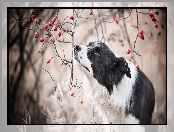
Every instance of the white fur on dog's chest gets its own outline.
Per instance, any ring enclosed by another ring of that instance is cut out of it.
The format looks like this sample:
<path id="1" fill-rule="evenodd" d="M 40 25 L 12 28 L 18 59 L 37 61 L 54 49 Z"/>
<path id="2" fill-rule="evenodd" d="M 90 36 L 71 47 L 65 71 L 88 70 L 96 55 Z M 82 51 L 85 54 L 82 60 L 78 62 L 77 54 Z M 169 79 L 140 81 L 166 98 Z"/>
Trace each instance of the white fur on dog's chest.
<path id="1" fill-rule="evenodd" d="M 131 81 L 127 80 L 128 81 L 123 81 L 125 80 L 124 78 L 126 77 L 124 77 L 121 83 L 117 86 L 114 85 L 113 89 L 113 93 L 111 95 L 111 99 L 113 102 L 113 104 L 114 106 L 122 109 L 126 107 L 126 105 L 129 101 L 132 91 L 131 85 Z"/>
<path id="2" fill-rule="evenodd" d="M 128 78 L 125 74 L 121 81 L 116 87 L 114 84 L 113 92 L 111 96 L 111 98 L 113 102 L 114 105 L 121 108 L 125 108 L 127 104 L 129 109 L 129 104 L 130 98 L 132 95 L 133 86 L 135 83 L 137 75 L 137 72 L 134 66 L 132 66 L 134 65 L 128 62 L 128 64 L 130 68 L 131 74 L 131 78 Z"/>
<path id="3" fill-rule="evenodd" d="M 130 123 L 138 124 L 139 122 L 135 117 L 131 115 L 125 116 L 125 108 L 130 106 L 129 105 L 130 98 L 132 95 L 132 88 L 135 82 L 136 78 L 136 71 L 133 67 L 131 74 L 132 72 L 132 78 L 130 79 L 125 75 L 117 87 L 115 86 L 114 86 L 112 94 L 110 96 L 106 88 L 100 84 L 93 78 L 84 75 L 84 98 L 86 98 L 88 102 L 88 103 L 92 103 L 95 107 L 94 107 L 98 113 L 99 114 L 98 116 L 102 119 L 103 123 L 105 123 L 107 124 L 111 122 L 114 124 L 117 123 L 122 123 L 127 124 L 125 123 L 132 124 Z M 107 109 L 105 108 L 105 104 L 102 102 L 106 102 L 108 103 L 107 105 L 112 109 Z"/>

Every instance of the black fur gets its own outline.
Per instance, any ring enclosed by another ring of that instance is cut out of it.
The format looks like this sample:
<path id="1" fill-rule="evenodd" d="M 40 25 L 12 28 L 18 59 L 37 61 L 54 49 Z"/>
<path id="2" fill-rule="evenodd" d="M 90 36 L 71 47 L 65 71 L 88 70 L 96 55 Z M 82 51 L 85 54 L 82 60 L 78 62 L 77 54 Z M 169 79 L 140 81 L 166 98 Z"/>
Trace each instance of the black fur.
<path id="1" fill-rule="evenodd" d="M 136 118 L 140 120 L 140 124 L 150 124 L 151 122 L 152 114 L 154 109 L 155 101 L 155 94 L 153 86 L 149 79 L 146 76 L 141 70 L 138 70 L 138 73 L 137 78 L 133 87 L 133 95 L 131 96 L 130 103 L 130 107 L 128 110 L 126 107 L 126 114 L 131 114 L 135 116 Z"/>

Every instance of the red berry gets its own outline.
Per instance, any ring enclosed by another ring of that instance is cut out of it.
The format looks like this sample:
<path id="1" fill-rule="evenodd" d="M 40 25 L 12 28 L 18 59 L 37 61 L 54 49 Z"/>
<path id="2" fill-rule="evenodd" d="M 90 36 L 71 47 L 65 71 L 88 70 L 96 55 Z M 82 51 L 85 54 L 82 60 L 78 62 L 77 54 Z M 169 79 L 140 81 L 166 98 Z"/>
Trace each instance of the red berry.
<path id="1" fill-rule="evenodd" d="M 38 32 L 35 32 L 34 35 L 35 38 L 38 38 L 39 35 Z"/>
<path id="2" fill-rule="evenodd" d="M 93 12 L 91 10 L 90 15 L 93 15 Z"/>
<path id="3" fill-rule="evenodd" d="M 151 17 L 151 18 L 153 22 L 157 21 L 158 20 L 154 17 L 156 16 Z"/>
<path id="4" fill-rule="evenodd" d="M 39 18 L 37 19 L 35 19 L 36 26 L 37 24 L 40 25 L 41 19 Z"/>
<path id="5" fill-rule="evenodd" d="M 31 15 L 31 19 L 34 20 L 36 16 L 37 15 Z"/>
<path id="6" fill-rule="evenodd" d="M 154 13 L 155 12 L 151 11 L 150 10 L 149 15 L 151 18 L 154 17 Z"/>
<path id="7" fill-rule="evenodd" d="M 49 26 L 53 26 L 53 22 L 51 20 L 49 23 Z"/>
<path id="8" fill-rule="evenodd" d="M 73 20 L 74 20 L 74 16 L 70 16 L 70 19 Z"/>
<path id="9" fill-rule="evenodd" d="M 40 37 L 40 42 L 44 42 L 45 40 L 46 39 L 42 37 L 41 39 Z"/>
<path id="10" fill-rule="evenodd" d="M 161 24 L 161 28 L 164 29 L 164 24 Z"/>
<path id="11" fill-rule="evenodd" d="M 137 71 L 138 70 L 140 69 L 140 65 L 138 64 L 136 64 Z"/>
<path id="12" fill-rule="evenodd" d="M 53 17 L 52 22 L 54 23 L 55 22 L 57 18 L 55 17 Z"/>
<path id="13" fill-rule="evenodd" d="M 55 24 L 54 31 L 57 31 L 58 26 L 56 25 Z"/>
<path id="14" fill-rule="evenodd" d="M 146 21 L 143 23 L 146 25 L 149 23 Z"/>
<path id="15" fill-rule="evenodd" d="M 155 22 L 154 26 L 157 28 L 158 28 L 158 26 Z"/>
<path id="16" fill-rule="evenodd" d="M 141 35 L 140 37 L 143 41 L 144 39 L 144 35 Z"/>
<path id="17" fill-rule="evenodd" d="M 140 29 L 138 33 L 138 35 L 143 41 L 144 39 L 144 30 L 142 29 Z"/>
<path id="18" fill-rule="evenodd" d="M 58 24 L 58 27 L 61 28 L 61 24 Z"/>
<path id="19" fill-rule="evenodd" d="M 50 58 L 47 62 L 47 64 L 51 63 L 51 59 Z"/>
<path id="20" fill-rule="evenodd" d="M 44 29 L 48 29 L 49 25 L 47 24 L 45 24 L 44 27 Z"/>
<path id="21" fill-rule="evenodd" d="M 116 17 L 117 16 L 112 16 L 112 18 L 115 22 Z"/>
<path id="22" fill-rule="evenodd" d="M 54 44 L 55 43 L 55 39 L 52 37 L 51 36 L 50 41 Z"/>
<path id="23" fill-rule="evenodd" d="M 84 103 L 83 99 L 81 99 L 80 102 L 82 105 Z"/>
<path id="24" fill-rule="evenodd" d="M 48 35 L 50 37 L 53 35 L 51 34 L 53 33 L 49 32 Z"/>
<path id="25" fill-rule="evenodd" d="M 132 50 L 130 49 L 132 48 L 128 48 L 127 53 L 128 54 L 130 54 Z"/>
<path id="26" fill-rule="evenodd" d="M 143 35 L 144 35 L 144 30 L 142 29 L 140 29 L 139 33 Z"/>
<path id="27" fill-rule="evenodd" d="M 63 34 L 59 31 L 58 34 L 59 37 Z"/>
<path id="28" fill-rule="evenodd" d="M 70 92 L 70 96 L 74 96 L 74 92 Z"/>
<path id="29" fill-rule="evenodd" d="M 35 19 L 36 26 L 38 23 L 40 26 L 40 21 L 37 19 Z"/>
<path id="30" fill-rule="evenodd" d="M 118 24 L 118 18 L 116 16 L 112 16 L 113 20 Z"/>
<path id="31" fill-rule="evenodd" d="M 142 34 L 138 34 L 139 37 L 143 40 L 144 40 L 144 35 Z"/>

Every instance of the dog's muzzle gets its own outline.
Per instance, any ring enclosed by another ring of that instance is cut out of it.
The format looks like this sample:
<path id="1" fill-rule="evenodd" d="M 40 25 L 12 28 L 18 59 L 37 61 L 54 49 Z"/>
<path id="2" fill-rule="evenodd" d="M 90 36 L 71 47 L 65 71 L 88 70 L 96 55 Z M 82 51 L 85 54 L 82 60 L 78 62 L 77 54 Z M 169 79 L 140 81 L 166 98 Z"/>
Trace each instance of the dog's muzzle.
<path id="1" fill-rule="evenodd" d="M 80 45 L 74 45 L 74 50 L 76 51 L 80 51 L 81 49 Z"/>
<path id="2" fill-rule="evenodd" d="M 78 59 L 78 53 L 81 49 L 80 45 L 74 45 L 74 55 L 75 59 L 79 60 Z"/>

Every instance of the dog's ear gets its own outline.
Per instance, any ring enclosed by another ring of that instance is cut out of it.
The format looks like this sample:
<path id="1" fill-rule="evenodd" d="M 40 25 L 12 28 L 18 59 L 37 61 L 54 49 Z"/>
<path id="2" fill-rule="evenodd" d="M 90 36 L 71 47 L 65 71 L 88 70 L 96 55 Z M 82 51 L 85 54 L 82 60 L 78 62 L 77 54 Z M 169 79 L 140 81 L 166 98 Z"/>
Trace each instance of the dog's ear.
<path id="1" fill-rule="evenodd" d="M 129 67 L 128 64 L 123 57 L 115 57 L 113 62 L 111 66 L 112 68 L 109 80 L 111 84 L 118 84 L 119 80 L 120 82 L 121 80 L 125 73 L 127 77 L 131 78 L 131 73 L 129 72 L 131 72 Z"/>
<path id="2" fill-rule="evenodd" d="M 129 68 L 128 64 L 123 57 L 119 57 L 121 58 L 118 58 L 118 64 L 120 71 L 126 74 L 127 76 L 127 77 L 131 78 L 130 68 Z"/>

